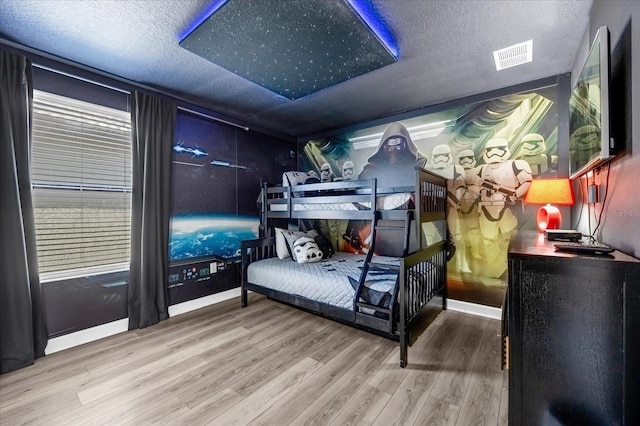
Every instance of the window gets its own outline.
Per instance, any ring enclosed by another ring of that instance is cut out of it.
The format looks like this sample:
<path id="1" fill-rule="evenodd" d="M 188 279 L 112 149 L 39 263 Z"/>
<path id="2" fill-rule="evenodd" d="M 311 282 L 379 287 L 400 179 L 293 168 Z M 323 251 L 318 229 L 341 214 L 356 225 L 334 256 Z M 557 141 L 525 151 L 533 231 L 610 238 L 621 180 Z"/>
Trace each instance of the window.
<path id="1" fill-rule="evenodd" d="M 130 252 L 131 180 L 131 120 L 128 112 L 41 91 L 35 89 L 33 112 L 32 183 L 39 269 L 42 281 L 83 276 L 128 269 Z"/>

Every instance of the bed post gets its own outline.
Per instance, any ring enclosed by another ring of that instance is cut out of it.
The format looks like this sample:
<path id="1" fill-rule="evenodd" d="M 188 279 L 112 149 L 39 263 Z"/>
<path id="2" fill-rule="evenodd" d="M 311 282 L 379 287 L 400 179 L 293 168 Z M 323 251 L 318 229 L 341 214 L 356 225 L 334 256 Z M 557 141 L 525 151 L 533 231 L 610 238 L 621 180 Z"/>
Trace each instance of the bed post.
<path id="1" fill-rule="evenodd" d="M 241 307 L 244 308 L 248 306 L 248 301 L 247 290 L 245 286 L 246 267 L 243 262 L 243 267 L 241 282 Z"/>
<path id="2" fill-rule="evenodd" d="M 247 268 L 249 263 L 249 259 L 248 250 L 250 250 L 246 245 L 245 241 L 241 241 L 241 302 L 241 307 L 244 308 L 248 305 L 247 292 L 245 285 L 247 277 Z"/>
<path id="3" fill-rule="evenodd" d="M 443 270 L 444 277 L 444 281 L 443 294 L 442 298 L 443 298 L 442 304 L 442 308 L 443 310 L 447 310 L 448 291 L 447 274 L 447 264 L 446 257 L 445 255 L 444 266 L 444 272 Z"/>
<path id="4" fill-rule="evenodd" d="M 267 201 L 267 183 L 261 183 L 260 201 L 260 218 L 259 233 L 258 237 L 261 238 L 266 237 L 268 232 L 267 227 L 267 214 L 268 210 Z"/>
<path id="5" fill-rule="evenodd" d="M 406 306 L 407 302 L 406 297 L 405 274 L 405 268 L 404 259 L 401 258 L 398 278 L 399 298 L 399 323 L 400 331 L 399 335 L 400 353 L 400 367 L 402 368 L 406 367 L 408 360 L 408 348 L 406 324 Z"/>
<path id="6" fill-rule="evenodd" d="M 248 306 L 247 291 L 244 287 L 244 284 L 242 284 L 241 287 L 241 307 L 244 308 L 247 306 Z"/>

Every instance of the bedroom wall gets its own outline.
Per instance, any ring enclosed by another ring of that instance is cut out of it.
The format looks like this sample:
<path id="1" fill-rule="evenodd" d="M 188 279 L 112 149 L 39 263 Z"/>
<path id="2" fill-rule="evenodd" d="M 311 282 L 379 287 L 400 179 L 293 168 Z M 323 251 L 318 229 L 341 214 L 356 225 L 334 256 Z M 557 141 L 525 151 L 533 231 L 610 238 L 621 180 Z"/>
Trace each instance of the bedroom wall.
<path id="1" fill-rule="evenodd" d="M 640 3 L 633 1 L 620 1 L 596 0 L 592 6 L 589 28 L 589 34 L 577 58 L 584 53 L 600 26 L 605 25 L 609 28 L 610 38 L 611 63 L 612 133 L 616 140 L 616 144 L 624 146 L 623 152 L 619 153 L 609 165 L 597 171 L 589 181 L 599 185 L 599 202 L 592 206 L 580 201 L 573 209 L 573 226 L 584 233 L 591 234 L 600 221 L 596 236 L 599 240 L 635 257 L 640 257 L 640 186 L 637 179 L 640 163 Z M 580 179 L 580 184 L 584 189 L 587 177 Z"/>

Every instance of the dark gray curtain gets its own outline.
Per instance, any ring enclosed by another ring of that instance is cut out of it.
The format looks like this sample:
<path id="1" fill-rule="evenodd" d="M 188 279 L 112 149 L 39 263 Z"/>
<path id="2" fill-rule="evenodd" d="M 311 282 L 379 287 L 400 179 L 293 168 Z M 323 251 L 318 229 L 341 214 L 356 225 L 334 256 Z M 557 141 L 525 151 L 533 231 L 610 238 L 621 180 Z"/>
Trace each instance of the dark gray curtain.
<path id="1" fill-rule="evenodd" d="M 132 120 L 133 154 L 131 248 L 130 278 L 128 289 L 128 305 L 129 329 L 143 328 L 168 318 L 167 281 L 169 221 L 171 179 L 172 150 L 175 133 L 176 106 L 156 96 L 135 92 L 132 97 Z"/>
<path id="2" fill-rule="evenodd" d="M 43 356 L 48 337 L 39 280 L 36 247 L 34 216 L 31 194 L 30 160 L 31 154 L 31 122 L 32 100 L 31 63 L 24 57 L 0 50 L 0 264 L 0 372 L 5 373 L 32 364 L 36 358 Z"/>

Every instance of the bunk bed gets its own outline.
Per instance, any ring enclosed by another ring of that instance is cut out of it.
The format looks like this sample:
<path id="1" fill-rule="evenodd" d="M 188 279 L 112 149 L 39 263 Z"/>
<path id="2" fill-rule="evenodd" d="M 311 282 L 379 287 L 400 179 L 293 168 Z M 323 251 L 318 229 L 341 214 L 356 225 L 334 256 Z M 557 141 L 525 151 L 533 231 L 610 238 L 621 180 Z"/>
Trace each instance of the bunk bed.
<path id="1" fill-rule="evenodd" d="M 406 367 L 408 359 L 408 349 L 438 313 L 447 308 L 446 266 L 448 245 L 446 221 L 446 179 L 416 167 L 416 184 L 406 187 L 385 187 L 374 179 L 363 181 L 346 181 L 292 185 L 263 185 L 260 198 L 261 208 L 261 228 L 264 235 L 257 239 L 241 241 L 242 276 L 241 291 L 241 306 L 248 306 L 247 291 L 262 293 L 268 297 L 398 341 L 400 345 L 400 367 Z M 317 262 L 295 262 L 281 255 L 283 239 L 317 235 L 312 226 L 315 220 L 346 219 L 352 221 L 366 221 L 370 223 L 369 246 L 362 254 L 338 252 Z M 277 228 L 278 220 L 297 220 L 301 230 L 297 233 Z"/>

